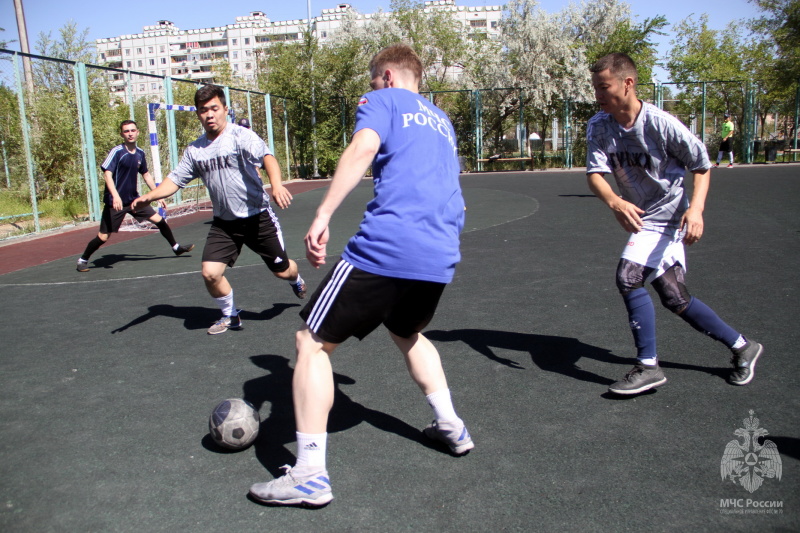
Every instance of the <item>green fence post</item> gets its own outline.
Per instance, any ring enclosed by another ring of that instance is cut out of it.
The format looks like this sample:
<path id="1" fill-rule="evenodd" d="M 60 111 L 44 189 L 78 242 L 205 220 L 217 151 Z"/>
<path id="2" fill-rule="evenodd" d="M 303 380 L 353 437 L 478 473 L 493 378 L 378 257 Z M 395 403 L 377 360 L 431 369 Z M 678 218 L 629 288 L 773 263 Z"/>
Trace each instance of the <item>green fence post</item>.
<path id="1" fill-rule="evenodd" d="M 4 139 L 3 141 L 0 141 L 0 143 L 2 146 L 3 158 L 5 174 L 7 184 L 7 188 L 11 187 L 8 167 L 7 160 L 7 156 Z"/>
<path id="2" fill-rule="evenodd" d="M 269 147 L 273 154 L 275 153 L 274 143 L 273 122 L 272 117 L 271 98 L 270 94 L 265 94 L 264 97 L 265 108 L 265 112 L 267 124 L 267 129 L 268 143 Z M 250 111 L 249 92 L 248 93 L 248 112 Z M 288 167 L 287 170 L 288 173 Z"/>
<path id="3" fill-rule="evenodd" d="M 27 165 L 26 166 L 28 175 L 35 229 L 36 233 L 40 231 L 38 215 L 38 207 L 33 169 L 33 161 L 30 146 L 30 137 L 29 126 L 26 115 L 24 97 L 24 90 L 21 78 L 19 73 L 20 65 L 19 67 L 20 60 L 18 55 L 14 53 L 14 70 L 17 89 L 18 102 L 21 121 L 21 126 Z"/>
<path id="4" fill-rule="evenodd" d="M 247 111 L 247 116 L 248 120 L 252 121 L 252 116 L 251 101 L 250 92 L 249 89 L 246 93 Z"/>
<path id="5" fill-rule="evenodd" d="M 702 82 L 702 94 L 701 119 L 700 123 L 701 131 L 700 139 L 705 145 L 706 139 L 706 103 L 707 91 L 706 82 Z"/>
<path id="6" fill-rule="evenodd" d="M 480 90 L 472 90 L 473 101 L 475 116 L 475 145 L 476 167 L 478 171 L 483 171 L 483 164 L 480 160 L 483 152 L 483 133 L 482 110 L 482 98 Z"/>
<path id="7" fill-rule="evenodd" d="M 78 72 L 77 64 L 73 65 L 74 85 L 78 115 L 80 125 L 79 130 L 81 142 L 81 153 L 86 195 L 87 205 L 89 212 L 90 220 L 94 221 L 98 220 L 95 216 L 99 209 L 98 202 L 98 195 L 96 194 L 94 186 L 90 179 L 89 160 L 87 150 L 86 136 L 83 123 L 83 105 L 81 96 L 82 92 Z"/>
<path id="8" fill-rule="evenodd" d="M 792 148 L 797 150 L 798 146 L 798 128 L 800 121 L 800 79 L 798 79 L 798 85 L 796 93 L 795 107 L 794 122 L 794 131 Z M 797 153 L 793 153 L 793 161 L 797 161 Z"/>
<path id="9" fill-rule="evenodd" d="M 570 169 L 573 167 L 572 138 L 572 133 L 571 100 L 567 99 L 565 102 L 564 115 L 564 134 L 565 156 L 565 168 Z"/>
<path id="10" fill-rule="evenodd" d="M 80 92 L 78 96 L 82 101 L 81 114 L 82 118 L 81 122 L 83 127 L 86 156 L 88 163 L 88 177 L 90 181 L 94 200 L 93 204 L 95 208 L 94 219 L 95 221 L 100 219 L 100 214 L 97 167 L 90 102 L 89 99 L 89 87 L 85 63 L 75 63 L 76 69 L 76 75 Z"/>
<path id="11" fill-rule="evenodd" d="M 283 101 L 284 123 L 284 131 L 285 145 L 286 159 L 287 171 L 291 177 L 290 164 L 290 145 L 289 140 L 288 117 L 288 113 L 286 103 L 286 99 L 284 96 Z"/>

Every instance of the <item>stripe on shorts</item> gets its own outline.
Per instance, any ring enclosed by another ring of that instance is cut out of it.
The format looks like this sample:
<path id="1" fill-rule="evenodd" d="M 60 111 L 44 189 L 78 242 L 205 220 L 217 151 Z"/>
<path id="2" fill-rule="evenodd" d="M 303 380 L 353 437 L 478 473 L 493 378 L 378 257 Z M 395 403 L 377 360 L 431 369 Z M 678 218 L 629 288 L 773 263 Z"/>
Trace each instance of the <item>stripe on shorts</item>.
<path id="1" fill-rule="evenodd" d="M 348 276 L 354 267 L 342 259 L 336 266 L 333 274 L 331 278 L 315 303 L 308 318 L 307 323 L 312 332 L 317 333 L 319 327 Z"/>

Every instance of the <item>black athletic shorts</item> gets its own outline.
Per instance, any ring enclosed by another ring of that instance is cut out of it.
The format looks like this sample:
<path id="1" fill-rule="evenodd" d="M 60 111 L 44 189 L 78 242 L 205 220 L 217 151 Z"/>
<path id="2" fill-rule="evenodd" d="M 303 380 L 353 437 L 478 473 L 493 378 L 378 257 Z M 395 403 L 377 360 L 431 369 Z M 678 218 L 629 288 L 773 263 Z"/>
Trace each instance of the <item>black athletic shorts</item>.
<path id="1" fill-rule="evenodd" d="M 289 260 L 284 248 L 283 240 L 279 224 L 270 208 L 258 214 L 244 219 L 226 220 L 214 217 L 207 239 L 203 253 L 202 262 L 220 262 L 232 267 L 240 254 L 243 244 L 260 256 L 267 266 L 273 272 L 280 273 L 289 268 Z"/>
<path id="2" fill-rule="evenodd" d="M 721 141 L 721 144 L 719 150 L 721 152 L 728 152 L 732 151 L 731 144 L 732 144 L 732 140 L 730 137 L 729 139 Z"/>
<path id="3" fill-rule="evenodd" d="M 351 336 L 363 339 L 381 324 L 385 325 L 390 332 L 402 338 L 408 338 L 424 329 L 432 319 L 446 284 L 433 282 L 389 277 L 369 273 L 355 267 L 341 259 L 324 279 L 300 314 L 310 329 L 324 341 L 339 344 Z"/>
<path id="4" fill-rule="evenodd" d="M 112 206 L 105 204 L 102 214 L 99 232 L 106 234 L 118 232 L 126 215 L 129 214 L 136 220 L 140 222 L 151 219 L 158 212 L 149 204 L 141 206 L 135 211 L 131 210 L 130 205 L 124 206 L 122 210 L 115 210 Z"/>

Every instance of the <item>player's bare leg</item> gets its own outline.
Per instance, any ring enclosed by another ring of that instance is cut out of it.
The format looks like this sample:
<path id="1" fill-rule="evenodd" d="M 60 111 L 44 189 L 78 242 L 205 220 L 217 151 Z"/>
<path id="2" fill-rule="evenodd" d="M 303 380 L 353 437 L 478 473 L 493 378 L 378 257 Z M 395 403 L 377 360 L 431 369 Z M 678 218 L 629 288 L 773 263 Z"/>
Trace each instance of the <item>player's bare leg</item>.
<path id="1" fill-rule="evenodd" d="M 223 333 L 229 329 L 242 329 L 242 324 L 239 312 L 235 305 L 233 295 L 233 289 L 224 274 L 227 265 L 224 263 L 209 261 L 202 262 L 202 274 L 206 288 L 222 312 L 222 317 L 209 328 L 208 334 L 213 335 Z"/>
<path id="2" fill-rule="evenodd" d="M 296 335 L 297 358 L 293 379 L 293 395 L 297 432 L 298 452 L 295 466 L 284 466 L 285 474 L 269 482 L 254 484 L 250 490 L 251 496 L 258 501 L 275 505 L 301 505 L 318 507 L 329 503 L 333 498 L 329 477 L 326 468 L 327 423 L 334 396 L 334 383 L 330 357 L 337 345 L 323 341 L 304 326 Z"/>
<path id="3" fill-rule="evenodd" d="M 474 444 L 463 422 L 456 413 L 454 408 L 439 354 L 434 345 L 423 335 L 418 333 L 406 338 L 390 333 L 391 337 L 403 354 L 410 374 L 425 395 L 434 412 L 435 420 L 423 430 L 424 434 L 430 438 L 445 443 L 454 455 L 462 455 L 474 448 Z"/>

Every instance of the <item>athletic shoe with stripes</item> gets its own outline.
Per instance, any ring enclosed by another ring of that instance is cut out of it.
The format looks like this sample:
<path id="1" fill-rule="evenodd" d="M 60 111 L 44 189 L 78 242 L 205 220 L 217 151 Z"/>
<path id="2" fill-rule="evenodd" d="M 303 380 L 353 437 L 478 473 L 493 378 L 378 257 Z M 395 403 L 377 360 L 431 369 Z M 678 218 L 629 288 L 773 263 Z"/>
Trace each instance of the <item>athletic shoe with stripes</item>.
<path id="1" fill-rule="evenodd" d="M 306 295 L 306 283 L 302 280 L 300 280 L 296 283 L 292 283 L 291 286 L 294 293 L 299 299 L 304 299 Z"/>
<path id="2" fill-rule="evenodd" d="M 437 440 L 446 444 L 454 455 L 464 455 L 474 448 L 474 444 L 468 431 L 462 420 L 458 419 L 452 421 L 441 421 L 435 420 L 429 425 L 423 429 L 423 433 L 429 438 L 433 440 Z"/>
<path id="3" fill-rule="evenodd" d="M 728 382 L 735 385 L 745 385 L 751 382 L 754 376 L 756 362 L 763 353 L 764 349 L 762 345 L 756 342 L 748 340 L 746 344 L 742 348 L 732 351 L 734 355 L 731 360 L 734 368 L 728 378 Z"/>
<path id="4" fill-rule="evenodd" d="M 178 248 L 173 250 L 174 254 L 177 256 L 179 256 L 185 253 L 187 253 L 193 250 L 195 246 L 193 245 L 195 244 L 189 244 L 187 245 L 179 245 Z"/>
<path id="5" fill-rule="evenodd" d="M 207 332 L 210 335 L 214 335 L 223 333 L 229 329 L 239 330 L 243 328 L 241 319 L 238 314 L 242 310 L 237 310 L 237 316 L 224 316 L 212 325 Z"/>
<path id="6" fill-rule="evenodd" d="M 284 465 L 282 469 L 286 471 L 284 475 L 269 482 L 253 484 L 249 492 L 252 497 L 260 502 L 273 505 L 295 505 L 317 507 L 325 505 L 333 500 L 331 486 L 327 471 L 323 470 L 305 475 L 300 475 L 301 468 Z"/>

